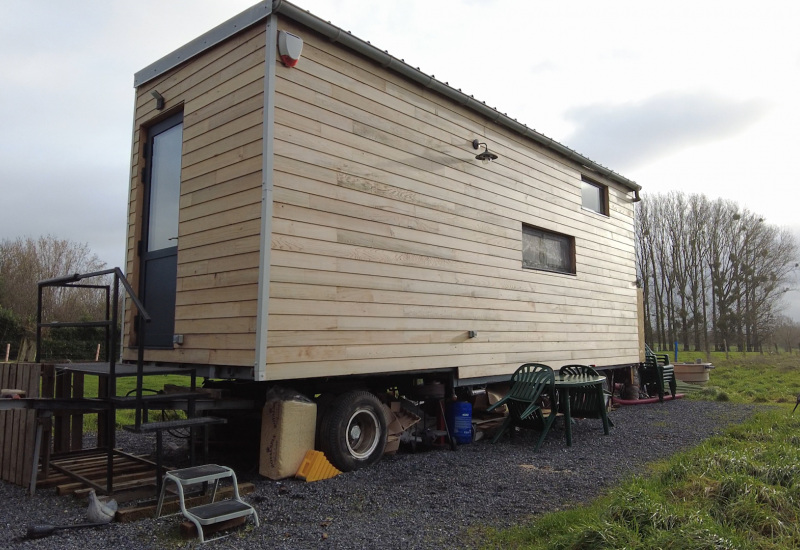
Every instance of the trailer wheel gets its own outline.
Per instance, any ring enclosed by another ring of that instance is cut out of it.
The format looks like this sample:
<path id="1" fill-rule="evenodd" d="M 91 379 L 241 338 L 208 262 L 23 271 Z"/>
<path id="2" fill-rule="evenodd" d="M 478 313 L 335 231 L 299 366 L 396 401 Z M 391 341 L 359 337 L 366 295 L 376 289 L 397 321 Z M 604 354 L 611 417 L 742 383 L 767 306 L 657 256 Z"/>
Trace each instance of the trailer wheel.
<path id="1" fill-rule="evenodd" d="M 351 471 L 373 464 L 381 458 L 385 449 L 387 437 L 387 423 L 381 402 L 372 394 L 365 391 L 351 391 L 338 396 L 323 415 L 320 433 L 320 447 L 332 464 L 342 471 Z"/>

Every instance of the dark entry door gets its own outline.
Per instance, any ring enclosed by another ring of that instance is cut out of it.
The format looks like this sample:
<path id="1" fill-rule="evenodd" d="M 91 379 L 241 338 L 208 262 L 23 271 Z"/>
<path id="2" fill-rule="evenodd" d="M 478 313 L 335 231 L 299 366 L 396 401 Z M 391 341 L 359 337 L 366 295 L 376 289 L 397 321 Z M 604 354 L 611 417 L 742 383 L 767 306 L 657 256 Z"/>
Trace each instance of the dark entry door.
<path id="1" fill-rule="evenodd" d="M 141 264 L 142 282 L 140 291 L 144 305 L 153 320 L 145 328 L 144 343 L 146 348 L 173 348 L 177 262 L 178 217 L 180 188 L 183 117 L 182 112 L 149 128 L 146 155 L 144 227 L 142 245 Z"/>

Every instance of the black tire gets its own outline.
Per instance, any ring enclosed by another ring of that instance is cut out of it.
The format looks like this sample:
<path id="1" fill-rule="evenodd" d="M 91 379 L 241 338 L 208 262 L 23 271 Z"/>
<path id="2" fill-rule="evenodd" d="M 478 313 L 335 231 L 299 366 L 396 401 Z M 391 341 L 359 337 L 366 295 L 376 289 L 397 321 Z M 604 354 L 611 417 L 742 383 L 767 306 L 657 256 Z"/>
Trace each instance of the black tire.
<path id="1" fill-rule="evenodd" d="M 378 461 L 383 456 L 387 439 L 387 423 L 383 408 L 377 397 L 367 391 L 351 391 L 338 396 L 323 415 L 319 436 L 320 448 L 332 464 L 341 471 L 350 471 L 368 466 Z"/>
<path id="2" fill-rule="evenodd" d="M 337 395 L 329 393 L 319 395 L 315 400 L 317 405 L 315 437 L 315 449 L 322 449 L 321 435 L 323 420 L 335 399 Z"/>

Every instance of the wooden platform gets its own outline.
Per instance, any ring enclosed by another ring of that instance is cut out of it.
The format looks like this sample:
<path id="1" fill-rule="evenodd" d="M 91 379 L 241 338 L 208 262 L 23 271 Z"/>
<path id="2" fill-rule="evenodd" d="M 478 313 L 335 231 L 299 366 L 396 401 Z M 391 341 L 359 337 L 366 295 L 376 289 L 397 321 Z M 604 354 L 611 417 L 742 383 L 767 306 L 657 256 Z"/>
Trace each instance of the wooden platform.
<path id="1" fill-rule="evenodd" d="M 89 449 L 83 451 L 51 456 L 48 471 L 44 472 L 40 467 L 37 478 L 36 489 L 55 488 L 58 495 L 74 495 L 78 497 L 85 497 L 91 489 L 104 491 L 107 475 L 107 449 Z M 131 455 L 120 450 L 114 450 L 113 457 L 113 497 L 120 503 L 141 498 L 152 497 L 156 492 L 155 464 L 144 456 Z"/>

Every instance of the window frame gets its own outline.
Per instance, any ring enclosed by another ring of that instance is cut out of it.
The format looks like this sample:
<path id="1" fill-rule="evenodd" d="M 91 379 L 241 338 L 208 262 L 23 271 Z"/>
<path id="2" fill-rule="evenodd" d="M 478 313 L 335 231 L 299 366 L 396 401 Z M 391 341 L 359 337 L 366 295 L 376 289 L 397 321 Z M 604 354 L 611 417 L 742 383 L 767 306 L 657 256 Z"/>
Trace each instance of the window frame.
<path id="1" fill-rule="evenodd" d="M 581 180 L 581 203 L 582 209 L 597 213 L 604 216 L 609 217 L 609 191 L 607 186 L 592 180 L 582 175 Z M 598 190 L 600 202 L 600 210 L 587 206 L 584 199 L 584 190 L 587 186 L 593 187 Z"/>
<path id="2" fill-rule="evenodd" d="M 522 269 L 531 270 L 568 275 L 577 275 L 575 241 L 575 237 L 570 235 L 531 225 L 531 224 L 522 223 L 522 229 L 521 233 L 522 243 Z M 569 264 L 566 269 L 560 269 L 552 267 L 548 265 L 533 265 L 526 261 L 525 254 L 525 242 L 526 236 L 532 233 L 538 233 L 544 236 L 548 236 L 562 242 L 565 242 L 568 247 L 568 251 L 567 256 Z"/>

